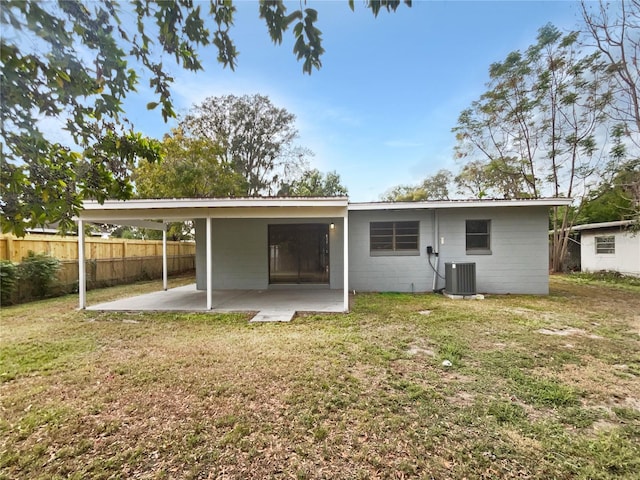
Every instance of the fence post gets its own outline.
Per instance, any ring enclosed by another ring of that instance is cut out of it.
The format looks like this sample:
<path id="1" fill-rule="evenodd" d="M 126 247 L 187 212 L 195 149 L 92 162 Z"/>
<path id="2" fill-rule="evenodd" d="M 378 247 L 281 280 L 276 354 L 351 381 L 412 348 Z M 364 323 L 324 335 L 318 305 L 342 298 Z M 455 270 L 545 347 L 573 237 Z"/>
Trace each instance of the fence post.
<path id="1" fill-rule="evenodd" d="M 14 261 L 13 256 L 13 236 L 9 235 L 5 237 L 6 244 L 6 259 L 10 261 Z"/>
<path id="2" fill-rule="evenodd" d="M 122 280 L 124 281 L 127 277 L 126 273 L 127 263 L 126 259 L 127 257 L 127 242 L 124 238 L 122 241 Z"/>

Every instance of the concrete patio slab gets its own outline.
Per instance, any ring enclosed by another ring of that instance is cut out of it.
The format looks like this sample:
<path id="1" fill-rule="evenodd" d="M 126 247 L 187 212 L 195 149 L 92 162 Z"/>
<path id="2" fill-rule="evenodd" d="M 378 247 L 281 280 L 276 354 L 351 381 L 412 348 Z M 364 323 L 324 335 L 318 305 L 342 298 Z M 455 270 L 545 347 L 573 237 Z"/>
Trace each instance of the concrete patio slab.
<path id="1" fill-rule="evenodd" d="M 213 312 L 328 312 L 335 313 L 344 311 L 342 290 L 318 289 L 298 289 L 294 287 L 285 289 L 281 288 L 270 290 L 213 290 Z M 196 290 L 195 284 L 170 289 L 95 305 L 88 306 L 86 310 L 101 311 L 206 311 L 206 291 Z"/>

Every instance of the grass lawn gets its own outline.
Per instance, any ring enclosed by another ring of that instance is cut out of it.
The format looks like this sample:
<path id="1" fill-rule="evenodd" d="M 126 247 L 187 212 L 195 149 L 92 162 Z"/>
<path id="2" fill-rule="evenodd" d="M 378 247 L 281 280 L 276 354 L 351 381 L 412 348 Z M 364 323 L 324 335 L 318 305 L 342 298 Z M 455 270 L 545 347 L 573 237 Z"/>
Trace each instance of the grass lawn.
<path id="1" fill-rule="evenodd" d="M 76 311 L 77 297 L 71 296 L 2 309 L 0 328 L 0 478 L 438 478 L 637 478 L 640 471 L 640 287 L 569 277 L 552 277 L 550 296 L 489 296 L 483 301 L 453 301 L 437 295 L 357 294 L 351 314 L 299 316 L 290 324 L 249 324 L 244 314 L 119 314 Z M 92 303 L 157 288 L 157 284 L 140 284 L 88 292 Z"/>

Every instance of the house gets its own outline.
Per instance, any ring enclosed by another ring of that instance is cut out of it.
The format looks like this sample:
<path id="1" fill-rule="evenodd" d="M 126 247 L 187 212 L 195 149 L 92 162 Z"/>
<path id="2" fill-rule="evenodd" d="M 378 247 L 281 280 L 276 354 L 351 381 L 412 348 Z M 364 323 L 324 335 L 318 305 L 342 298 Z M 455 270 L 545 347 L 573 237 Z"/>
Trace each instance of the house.
<path id="1" fill-rule="evenodd" d="M 250 289 L 261 290 L 284 288 L 339 290 L 343 292 L 344 310 L 348 310 L 350 291 L 426 292 L 442 289 L 445 285 L 445 264 L 458 262 L 475 264 L 477 292 L 504 294 L 509 293 L 548 294 L 548 215 L 550 207 L 570 204 L 570 199 L 482 200 L 350 203 L 346 197 L 328 198 L 269 198 L 187 199 L 108 201 L 104 203 L 86 202 L 78 220 L 81 228 L 84 221 L 139 226 L 164 230 L 166 221 L 194 220 L 196 241 L 196 288 L 207 292 L 207 309 L 211 308 L 214 290 Z M 80 267 L 80 306 L 84 308 L 84 274 L 82 261 Z M 79 237 L 80 258 L 84 258 L 84 239 Z"/>
<path id="2" fill-rule="evenodd" d="M 581 270 L 586 272 L 609 271 L 615 271 L 625 275 L 640 276 L 640 234 L 631 230 L 632 220 L 587 224 L 574 226 L 571 230 L 580 234 L 580 247 Z"/>

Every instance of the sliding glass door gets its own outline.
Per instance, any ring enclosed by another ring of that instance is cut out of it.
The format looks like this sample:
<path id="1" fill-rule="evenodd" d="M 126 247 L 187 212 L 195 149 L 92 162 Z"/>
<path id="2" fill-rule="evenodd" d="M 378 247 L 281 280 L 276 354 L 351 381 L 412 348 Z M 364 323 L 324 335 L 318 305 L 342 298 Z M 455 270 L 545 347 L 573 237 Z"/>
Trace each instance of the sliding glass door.
<path id="1" fill-rule="evenodd" d="M 325 284 L 329 283 L 329 229 L 327 224 L 281 224 L 277 225 L 269 225 L 269 284 L 305 284 L 312 283 Z"/>

